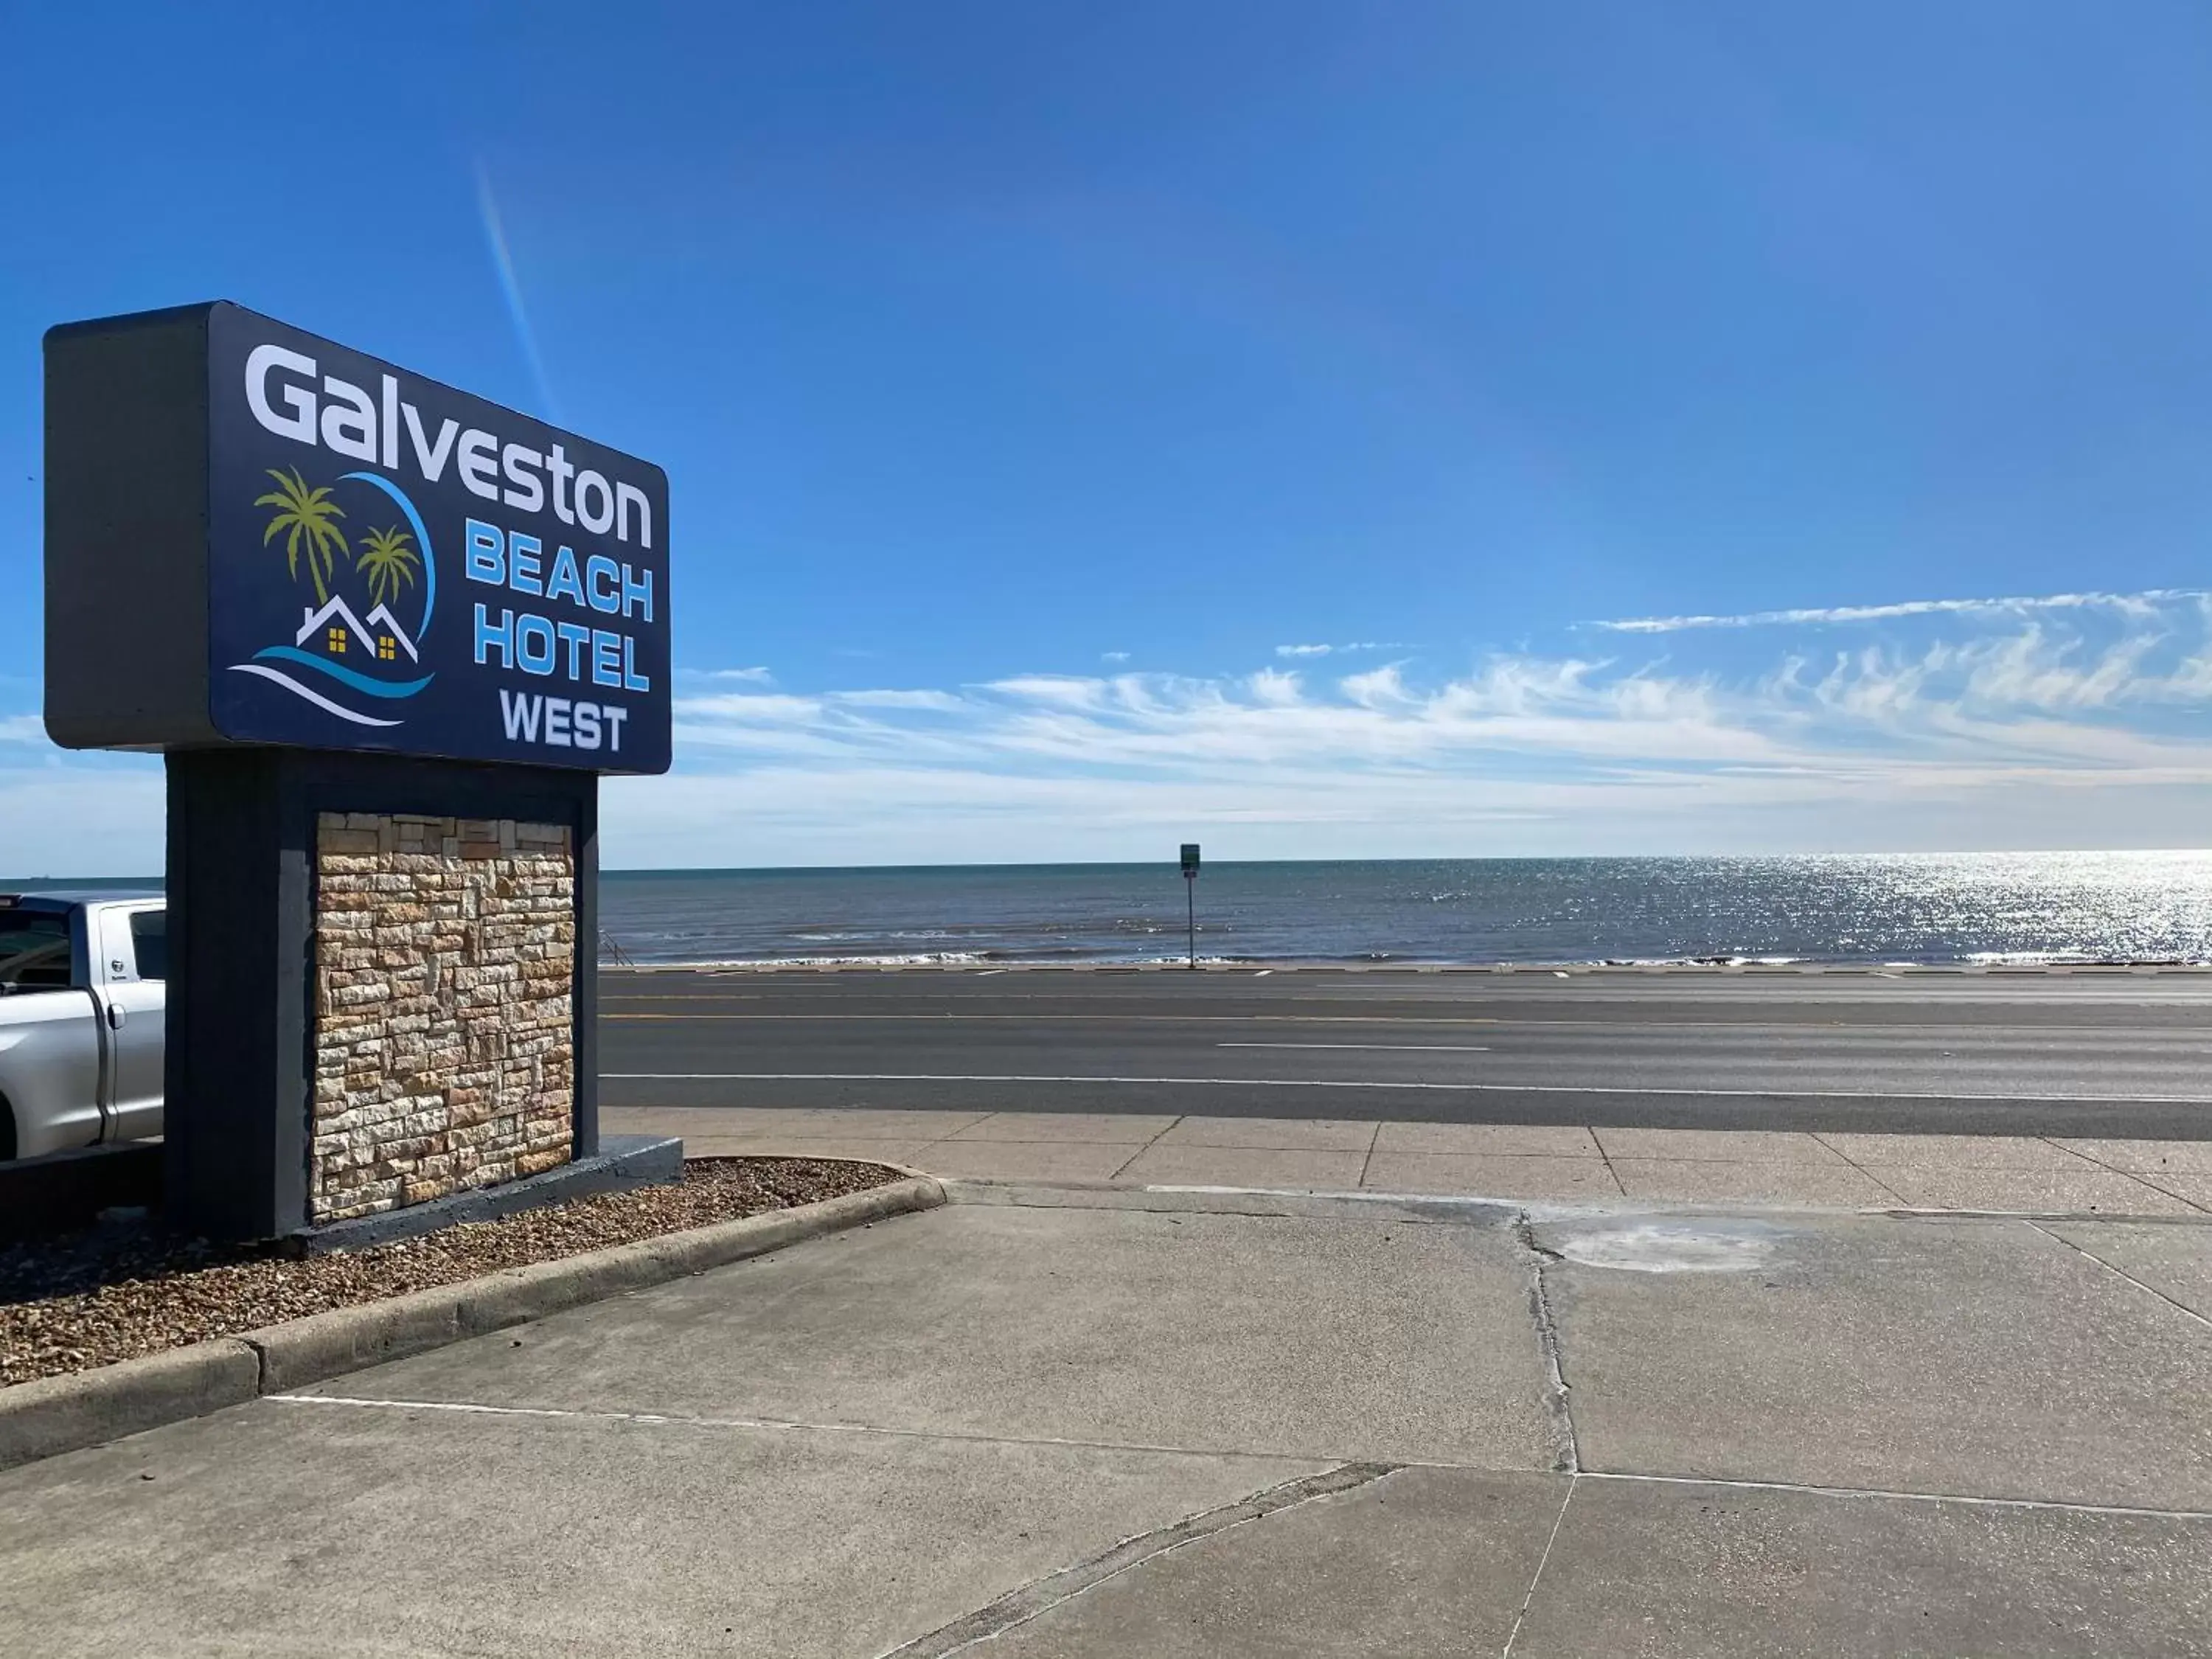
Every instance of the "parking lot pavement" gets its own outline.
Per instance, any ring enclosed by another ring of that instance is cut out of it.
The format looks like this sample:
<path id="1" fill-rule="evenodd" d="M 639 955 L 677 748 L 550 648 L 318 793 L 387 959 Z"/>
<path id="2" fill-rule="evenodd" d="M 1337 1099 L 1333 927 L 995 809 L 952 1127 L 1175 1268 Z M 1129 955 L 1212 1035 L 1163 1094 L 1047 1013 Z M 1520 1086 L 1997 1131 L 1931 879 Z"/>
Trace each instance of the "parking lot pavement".
<path id="1" fill-rule="evenodd" d="M 2212 1327 L 2197 1304 L 2212 1277 L 2212 1228 L 2191 1222 L 2103 1224 L 1499 1206 L 994 1184 L 956 1189 L 954 1203 L 0 1476 L 0 1626 L 22 1652 L 430 1654 L 1176 1655 L 2193 1653 L 2212 1623 Z"/>

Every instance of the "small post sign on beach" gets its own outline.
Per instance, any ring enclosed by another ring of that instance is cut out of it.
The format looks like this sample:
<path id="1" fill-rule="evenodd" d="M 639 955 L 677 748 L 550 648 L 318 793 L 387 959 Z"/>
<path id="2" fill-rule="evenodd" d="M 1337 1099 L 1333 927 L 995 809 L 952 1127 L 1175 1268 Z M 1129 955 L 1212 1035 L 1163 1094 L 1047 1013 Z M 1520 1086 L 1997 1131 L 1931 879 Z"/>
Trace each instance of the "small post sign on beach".
<path id="1" fill-rule="evenodd" d="M 1181 866 L 1187 890 L 1188 964 L 1190 969 L 1195 970 L 1194 913 L 1194 887 L 1200 866 L 1200 845 L 1196 843 L 1181 844 Z"/>

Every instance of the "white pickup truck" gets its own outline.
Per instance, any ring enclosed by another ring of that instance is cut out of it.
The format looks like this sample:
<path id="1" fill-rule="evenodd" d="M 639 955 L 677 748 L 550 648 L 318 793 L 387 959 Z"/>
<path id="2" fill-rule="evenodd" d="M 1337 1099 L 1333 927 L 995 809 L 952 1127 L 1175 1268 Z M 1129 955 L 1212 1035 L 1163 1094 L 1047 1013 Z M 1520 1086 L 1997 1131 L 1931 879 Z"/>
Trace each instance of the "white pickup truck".
<path id="1" fill-rule="evenodd" d="M 165 902 L 158 896 L 0 893 L 0 1160 L 161 1133 L 163 1097 L 167 947 Z"/>

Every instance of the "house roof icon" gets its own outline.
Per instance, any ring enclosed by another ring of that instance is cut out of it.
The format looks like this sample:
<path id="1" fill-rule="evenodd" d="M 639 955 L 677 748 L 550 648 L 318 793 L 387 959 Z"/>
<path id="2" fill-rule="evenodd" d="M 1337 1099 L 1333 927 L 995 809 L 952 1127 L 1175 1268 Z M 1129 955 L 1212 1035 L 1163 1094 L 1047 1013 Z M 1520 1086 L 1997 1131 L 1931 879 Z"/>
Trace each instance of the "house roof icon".
<path id="1" fill-rule="evenodd" d="M 420 660 L 416 645 L 385 605 L 380 603 L 368 615 L 367 621 L 373 627 L 380 625 L 389 632 L 411 660 Z"/>
<path id="2" fill-rule="evenodd" d="M 295 646 L 304 647 L 320 629 L 342 625 L 360 642 L 364 653 L 374 658 L 376 652 L 378 626 L 404 649 L 410 660 L 420 660 L 416 645 L 382 603 L 369 612 L 366 623 L 351 611 L 343 597 L 334 596 L 319 608 L 303 610 L 303 621 L 295 636 Z"/>

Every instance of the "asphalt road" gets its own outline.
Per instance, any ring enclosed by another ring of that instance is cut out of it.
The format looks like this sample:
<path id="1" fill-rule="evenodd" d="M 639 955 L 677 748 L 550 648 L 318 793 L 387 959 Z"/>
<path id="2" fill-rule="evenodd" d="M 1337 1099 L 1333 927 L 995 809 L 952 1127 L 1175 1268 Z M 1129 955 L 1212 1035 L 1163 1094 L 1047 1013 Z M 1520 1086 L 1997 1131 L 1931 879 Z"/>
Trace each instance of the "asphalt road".
<path id="1" fill-rule="evenodd" d="M 608 972 L 601 975 L 601 1102 L 612 1106 L 888 1107 L 1753 1129 L 2212 1139 L 2212 973 L 2138 971 L 2062 974 L 1704 973 L 1056 972 Z"/>

